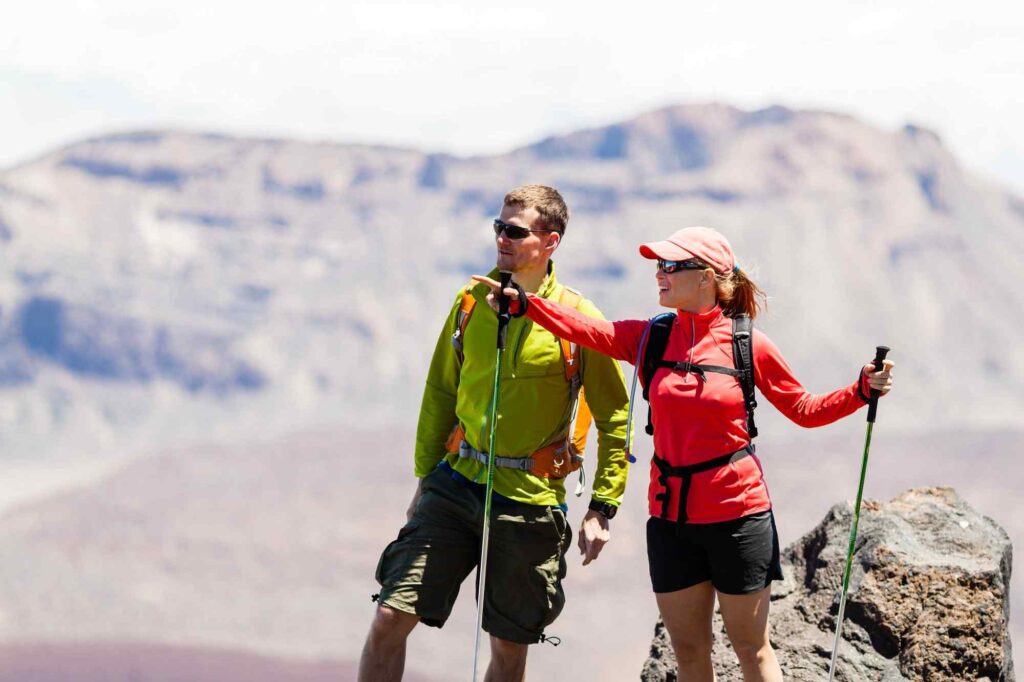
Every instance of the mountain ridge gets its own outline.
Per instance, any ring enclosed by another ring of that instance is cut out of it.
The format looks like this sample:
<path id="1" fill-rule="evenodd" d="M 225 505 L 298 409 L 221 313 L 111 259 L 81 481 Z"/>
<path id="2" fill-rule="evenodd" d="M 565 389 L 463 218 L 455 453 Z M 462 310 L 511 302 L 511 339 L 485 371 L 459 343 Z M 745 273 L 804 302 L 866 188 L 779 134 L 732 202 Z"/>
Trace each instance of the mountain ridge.
<path id="1" fill-rule="evenodd" d="M 274 145 L 289 144 L 303 144 L 313 147 L 329 147 L 341 150 L 348 150 L 413 153 L 456 161 L 498 158 L 571 137 L 605 132 L 609 129 L 636 124 L 648 119 L 677 112 L 691 112 L 706 109 L 722 109 L 734 112 L 748 119 L 783 120 L 797 114 L 821 116 L 860 122 L 854 115 L 824 108 L 797 108 L 778 104 L 757 108 L 744 108 L 721 102 L 673 104 L 613 120 L 607 123 L 588 126 L 567 133 L 548 135 L 536 141 L 515 145 L 505 150 L 485 153 L 460 154 L 443 150 L 429 150 L 411 145 L 399 145 L 380 142 L 360 142 L 329 138 L 317 139 L 293 138 L 281 135 L 247 135 L 202 128 L 181 127 L 127 128 L 107 133 L 90 135 L 45 151 L 1 169 L 0 174 L 13 171 L 82 144 L 108 143 L 125 141 L 138 143 L 155 142 L 168 135 L 181 135 L 216 141 L 230 140 L 239 142 Z M 936 131 L 924 125 L 909 120 L 887 132 L 929 136 L 943 146 L 942 136 Z"/>
<path id="2" fill-rule="evenodd" d="M 147 130 L 106 135 L 67 146 L 0 174 L 0 424 L 8 453 L 145 448 L 169 438 L 229 437 L 263 428 L 293 430 L 313 423 L 412 420 L 429 352 L 420 341 L 435 334 L 456 290 L 471 274 L 491 269 L 493 247 L 486 223 L 513 185 L 536 181 L 562 188 L 573 216 L 557 259 L 559 276 L 586 292 L 611 319 L 655 313 L 651 276 L 632 252 L 636 245 L 686 224 L 711 224 L 730 236 L 743 267 L 776 297 L 760 321 L 813 391 L 845 383 L 877 343 L 889 342 L 902 369 L 915 377 L 892 406 L 903 428 L 923 430 L 949 422 L 976 426 L 1013 424 L 1024 403 L 1024 352 L 1015 349 L 1012 319 L 1024 311 L 1011 274 L 1024 256 L 1024 201 L 966 172 L 933 133 L 912 125 L 884 132 L 846 114 L 772 107 L 750 111 L 715 103 L 666 107 L 615 123 L 543 139 L 502 154 L 463 157 L 399 148 Z M 955 356 L 971 356 L 978 376 L 963 388 L 944 365 Z M 987 289 L 1002 292 L 997 303 L 970 294 Z"/>

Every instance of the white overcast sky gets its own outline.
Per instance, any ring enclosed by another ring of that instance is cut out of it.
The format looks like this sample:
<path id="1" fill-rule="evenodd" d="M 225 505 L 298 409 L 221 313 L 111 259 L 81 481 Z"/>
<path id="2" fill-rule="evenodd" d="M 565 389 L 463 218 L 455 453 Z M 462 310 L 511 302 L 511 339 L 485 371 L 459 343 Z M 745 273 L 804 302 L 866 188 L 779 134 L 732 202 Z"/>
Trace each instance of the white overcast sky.
<path id="1" fill-rule="evenodd" d="M 83 137 L 126 129 L 174 127 L 230 133 L 393 144 L 461 154 L 503 151 L 547 135 L 613 122 L 670 103 L 718 101 L 749 108 L 777 104 L 843 111 L 890 129 L 911 121 L 935 129 L 969 168 L 1024 193 L 1024 4 L 1007 0 L 848 2 L 821 0 L 584 3 L 552 0 L 491 6 L 483 0 L 395 2 L 278 2 L 107 0 L 11 0 L 0 7 L 0 169 Z"/>

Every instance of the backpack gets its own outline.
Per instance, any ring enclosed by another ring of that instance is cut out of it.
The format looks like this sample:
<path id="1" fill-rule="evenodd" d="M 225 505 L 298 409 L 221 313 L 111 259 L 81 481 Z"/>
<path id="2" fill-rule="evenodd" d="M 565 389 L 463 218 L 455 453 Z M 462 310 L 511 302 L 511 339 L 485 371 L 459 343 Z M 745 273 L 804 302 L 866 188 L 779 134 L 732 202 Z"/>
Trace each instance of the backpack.
<path id="1" fill-rule="evenodd" d="M 676 317 L 675 313 L 664 313 L 653 318 L 649 323 L 647 331 L 647 342 L 643 352 L 640 373 L 644 399 L 649 403 L 646 432 L 652 436 L 654 431 L 651 415 L 649 394 L 651 382 L 656 370 L 663 367 L 694 373 L 703 378 L 705 372 L 714 372 L 736 377 L 740 382 L 747 414 L 748 437 L 752 440 L 758 434 L 754 419 L 754 411 L 756 407 L 752 344 L 752 321 L 748 315 L 739 315 L 733 318 L 732 340 L 735 368 L 694 364 L 687 362 L 665 361 L 663 357 Z"/>
<path id="2" fill-rule="evenodd" d="M 585 400 L 580 372 L 581 364 L 581 348 L 577 344 L 558 338 L 566 378 L 569 383 L 572 403 L 570 427 L 567 439 L 574 465 L 582 462 L 592 416 L 590 409 Z M 460 307 L 456 320 L 456 328 L 452 336 L 452 342 L 461 363 L 463 357 L 463 347 L 462 340 L 477 302 L 471 291 L 477 282 L 472 282 L 462 289 Z M 573 308 L 578 308 L 583 299 L 582 293 L 563 285 L 558 302 Z"/>

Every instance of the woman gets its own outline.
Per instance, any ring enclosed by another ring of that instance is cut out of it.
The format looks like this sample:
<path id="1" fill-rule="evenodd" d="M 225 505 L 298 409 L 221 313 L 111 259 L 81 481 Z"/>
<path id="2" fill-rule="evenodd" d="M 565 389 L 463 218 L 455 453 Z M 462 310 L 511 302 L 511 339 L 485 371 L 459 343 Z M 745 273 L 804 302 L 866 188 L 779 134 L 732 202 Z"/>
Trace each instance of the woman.
<path id="1" fill-rule="evenodd" d="M 737 378 L 720 370 L 733 368 L 733 319 L 741 314 L 754 318 L 764 303 L 764 294 L 738 266 L 729 242 L 717 230 L 690 226 L 661 241 L 641 245 L 640 255 L 656 261 L 659 303 L 677 314 L 662 358 L 678 365 L 656 369 L 648 386 L 655 448 L 649 489 L 648 556 L 653 590 L 678 661 L 680 680 L 712 681 L 712 611 L 716 595 L 727 632 L 738 657 L 745 681 L 782 681 L 781 670 L 767 637 L 771 581 L 781 579 L 778 538 L 762 467 L 752 448 L 744 395 Z M 892 361 L 876 372 L 872 363 L 865 364 L 856 382 L 827 394 L 809 394 L 799 383 L 775 346 L 760 330 L 753 330 L 753 363 L 756 388 L 781 412 L 803 427 L 821 426 L 845 417 L 866 404 L 872 388 L 886 395 L 892 386 Z M 524 314 L 556 335 L 622 360 L 637 363 L 650 324 L 648 320 L 605 321 L 584 316 L 572 308 L 507 287 L 514 314 Z M 500 285 L 487 277 L 475 277 L 497 291 Z M 668 474 L 689 468 L 685 476 Z"/>

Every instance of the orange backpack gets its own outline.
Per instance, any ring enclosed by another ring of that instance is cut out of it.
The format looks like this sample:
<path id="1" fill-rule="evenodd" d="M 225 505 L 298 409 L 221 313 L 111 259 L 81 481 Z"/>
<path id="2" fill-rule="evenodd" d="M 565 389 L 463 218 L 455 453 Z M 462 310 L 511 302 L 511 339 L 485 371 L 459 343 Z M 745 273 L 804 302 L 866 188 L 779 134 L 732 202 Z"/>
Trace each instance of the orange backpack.
<path id="1" fill-rule="evenodd" d="M 531 455 L 534 460 L 534 467 L 529 471 L 535 475 L 547 478 L 562 478 L 581 467 L 592 415 L 584 397 L 580 373 L 581 353 L 580 345 L 558 338 L 566 377 L 570 386 L 572 405 L 572 418 L 566 441 L 548 444 Z M 464 288 L 452 341 L 461 362 L 462 356 L 462 340 L 477 302 L 471 292 L 474 282 Z M 577 309 L 583 298 L 579 292 L 564 285 L 558 302 Z M 458 423 L 447 441 L 447 452 L 457 453 L 464 434 L 462 427 Z M 581 494 L 582 480 L 576 494 Z M 570 457 L 565 457 L 567 449 Z"/>

